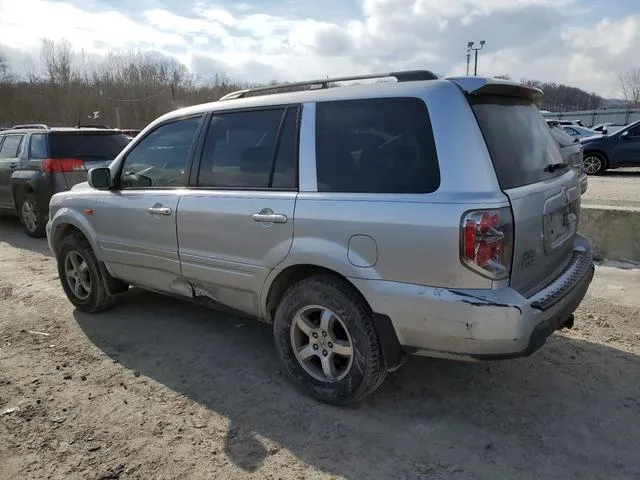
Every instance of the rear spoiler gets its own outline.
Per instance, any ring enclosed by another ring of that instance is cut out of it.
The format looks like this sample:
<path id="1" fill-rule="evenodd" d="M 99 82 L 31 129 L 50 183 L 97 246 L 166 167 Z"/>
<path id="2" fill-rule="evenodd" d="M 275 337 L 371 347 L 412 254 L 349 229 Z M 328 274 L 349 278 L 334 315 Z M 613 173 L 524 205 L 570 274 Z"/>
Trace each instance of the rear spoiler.
<path id="1" fill-rule="evenodd" d="M 543 95 L 542 90 L 532 86 L 504 80 L 482 77 L 453 77 L 448 79 L 457 85 L 465 94 L 472 95 L 501 95 L 512 96 L 526 99 L 534 102 L 540 100 Z"/>

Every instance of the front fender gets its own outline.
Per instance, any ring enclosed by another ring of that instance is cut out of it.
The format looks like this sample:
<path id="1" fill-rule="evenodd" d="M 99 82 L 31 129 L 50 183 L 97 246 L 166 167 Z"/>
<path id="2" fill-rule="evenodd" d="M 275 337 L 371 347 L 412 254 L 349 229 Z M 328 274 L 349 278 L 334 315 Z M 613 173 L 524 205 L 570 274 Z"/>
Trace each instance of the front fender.
<path id="1" fill-rule="evenodd" d="M 56 211 L 47 224 L 47 237 L 50 250 L 51 250 L 55 256 L 57 243 L 61 239 L 57 237 L 60 229 L 67 225 L 71 225 L 78 229 L 86 238 L 89 242 L 99 261 L 102 257 L 101 252 L 95 231 L 88 219 L 84 214 L 68 207 L 62 207 Z"/>

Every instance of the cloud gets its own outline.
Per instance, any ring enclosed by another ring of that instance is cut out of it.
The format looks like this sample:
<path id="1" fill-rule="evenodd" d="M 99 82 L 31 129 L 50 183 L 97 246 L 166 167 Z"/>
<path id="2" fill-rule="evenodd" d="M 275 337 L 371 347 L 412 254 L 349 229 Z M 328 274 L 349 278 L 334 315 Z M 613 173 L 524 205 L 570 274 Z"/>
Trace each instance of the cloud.
<path id="1" fill-rule="evenodd" d="M 484 74 L 507 74 L 517 79 L 522 77 L 568 83 L 609 96 L 616 95 L 616 75 L 632 66 L 636 45 L 640 44 L 640 15 L 629 14 L 607 17 L 609 10 L 592 0 L 359 0 L 359 8 L 350 8 L 345 0 L 324 0 L 311 6 L 301 0 L 273 4 L 221 1 L 214 5 L 207 2 L 146 0 L 135 13 L 93 2 L 90 11 L 78 0 L 0 0 L 0 44 L 9 45 L 14 51 L 35 52 L 42 36 L 54 39 L 68 38 L 76 48 L 99 54 L 109 49 L 138 48 L 155 50 L 176 57 L 198 74 L 225 73 L 239 80 L 261 82 L 274 79 L 289 80 L 399 69 L 426 68 L 446 74 L 459 75 L 465 71 L 465 48 L 467 41 L 486 40 L 487 44 L 480 54 L 479 71 Z M 337 7 L 340 15 L 330 15 Z M 24 11 L 35 12 L 27 18 Z"/>
<path id="2" fill-rule="evenodd" d="M 90 12 L 70 3 L 41 0 L 0 0 L 0 43 L 26 50 L 37 48 L 42 38 L 48 38 L 55 40 L 68 39 L 77 49 L 102 50 L 97 46 L 99 41 L 113 48 L 153 48 L 157 45 L 188 47 L 187 43 L 182 35 L 176 31 L 164 32 L 133 20 L 118 11 L 106 10 L 99 12 Z"/>

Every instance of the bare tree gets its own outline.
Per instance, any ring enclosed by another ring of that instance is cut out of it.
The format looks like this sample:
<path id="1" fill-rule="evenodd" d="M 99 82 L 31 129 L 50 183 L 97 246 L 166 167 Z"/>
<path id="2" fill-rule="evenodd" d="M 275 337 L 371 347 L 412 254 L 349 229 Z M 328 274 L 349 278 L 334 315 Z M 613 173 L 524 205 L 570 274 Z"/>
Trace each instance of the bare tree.
<path id="1" fill-rule="evenodd" d="M 22 123 L 43 123 L 53 125 L 69 125 L 98 123 L 127 128 L 140 128 L 161 115 L 176 108 L 213 101 L 232 91 L 247 88 L 246 84 L 234 83 L 223 73 L 210 77 L 197 77 L 178 61 L 157 52 L 141 51 L 127 51 L 111 52 L 104 56 L 86 54 L 80 50 L 74 51 L 68 41 L 57 42 L 46 39 L 41 46 L 40 55 L 26 61 L 22 69 L 26 74 L 5 79 L 0 75 L 0 126 Z M 100 112 L 99 119 L 94 112 Z M 0 62 L 3 66 L 9 62 Z"/>
<path id="2" fill-rule="evenodd" d="M 628 103 L 630 107 L 640 107 L 640 68 L 633 68 L 619 75 L 620 90 L 624 98 Z"/>
<path id="3" fill-rule="evenodd" d="M 68 86 L 72 77 L 72 68 L 73 50 L 69 41 L 65 39 L 57 43 L 48 39 L 43 39 L 41 49 L 41 58 L 43 63 L 49 80 L 53 85 L 62 86 Z"/>
<path id="4" fill-rule="evenodd" d="M 1 53 L 0 54 L 0 81 L 6 81 L 10 76 L 10 71 L 8 63 L 5 56 Z"/>

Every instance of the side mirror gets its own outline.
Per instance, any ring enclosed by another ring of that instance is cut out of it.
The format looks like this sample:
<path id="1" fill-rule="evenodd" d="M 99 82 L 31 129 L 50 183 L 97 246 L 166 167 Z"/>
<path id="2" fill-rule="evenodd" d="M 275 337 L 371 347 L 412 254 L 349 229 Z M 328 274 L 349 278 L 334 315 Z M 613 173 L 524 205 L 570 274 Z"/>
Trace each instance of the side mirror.
<path id="1" fill-rule="evenodd" d="M 103 190 L 110 188 L 112 186 L 111 177 L 111 173 L 109 169 L 110 168 L 102 167 L 100 168 L 94 168 L 89 171 L 87 177 L 89 185 L 94 189 Z"/>
<path id="2" fill-rule="evenodd" d="M 628 139 L 629 135 L 629 131 L 626 131 L 620 134 L 620 138 L 624 139 Z"/>

